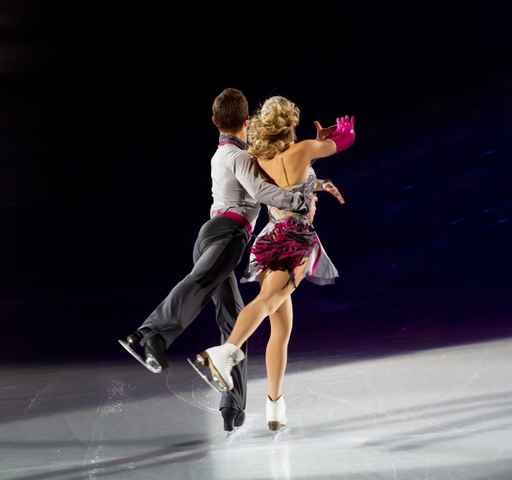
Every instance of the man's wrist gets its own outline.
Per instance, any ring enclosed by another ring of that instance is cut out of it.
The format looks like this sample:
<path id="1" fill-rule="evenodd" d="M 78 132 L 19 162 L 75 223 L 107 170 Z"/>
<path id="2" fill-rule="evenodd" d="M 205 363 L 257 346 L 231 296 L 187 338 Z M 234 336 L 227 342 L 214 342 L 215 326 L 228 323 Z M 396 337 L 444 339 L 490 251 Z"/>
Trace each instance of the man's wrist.
<path id="1" fill-rule="evenodd" d="M 307 204 L 305 195 L 301 192 L 297 192 L 293 195 L 295 195 L 295 199 L 294 212 L 302 214 L 306 214 L 309 210 L 308 204 Z"/>

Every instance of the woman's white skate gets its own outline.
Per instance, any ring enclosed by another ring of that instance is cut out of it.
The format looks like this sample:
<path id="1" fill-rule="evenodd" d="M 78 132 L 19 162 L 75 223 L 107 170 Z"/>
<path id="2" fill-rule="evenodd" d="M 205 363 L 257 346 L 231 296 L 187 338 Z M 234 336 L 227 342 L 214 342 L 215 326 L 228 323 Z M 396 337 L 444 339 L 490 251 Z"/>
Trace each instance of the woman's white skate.
<path id="1" fill-rule="evenodd" d="M 270 431 L 278 431 L 286 427 L 287 423 L 286 412 L 286 407 L 283 395 L 273 402 L 267 395 L 266 404 L 266 415 L 267 425 Z"/>
<path id="2" fill-rule="evenodd" d="M 235 345 L 228 343 L 219 346 L 210 348 L 196 355 L 195 360 L 187 359 L 188 362 L 204 381 L 212 388 L 222 393 L 232 390 L 234 386 L 231 374 L 231 369 L 245 358 L 244 353 Z"/>

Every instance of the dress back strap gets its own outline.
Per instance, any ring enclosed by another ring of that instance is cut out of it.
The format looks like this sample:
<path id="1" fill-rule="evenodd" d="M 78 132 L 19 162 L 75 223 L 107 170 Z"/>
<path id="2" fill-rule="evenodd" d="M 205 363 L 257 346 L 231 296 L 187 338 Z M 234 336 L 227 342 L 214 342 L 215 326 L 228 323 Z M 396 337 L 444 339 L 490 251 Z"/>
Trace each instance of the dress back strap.
<path id="1" fill-rule="evenodd" d="M 281 154 L 280 158 L 283 171 L 285 179 L 287 186 L 290 186 L 290 184 L 287 173 L 284 163 L 284 159 L 282 155 Z"/>

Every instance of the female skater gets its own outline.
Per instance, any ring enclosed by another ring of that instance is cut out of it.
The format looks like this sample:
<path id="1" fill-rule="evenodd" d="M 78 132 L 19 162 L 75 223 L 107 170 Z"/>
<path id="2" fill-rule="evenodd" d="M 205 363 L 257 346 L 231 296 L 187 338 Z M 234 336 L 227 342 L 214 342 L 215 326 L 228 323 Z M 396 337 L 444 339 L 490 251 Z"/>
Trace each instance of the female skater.
<path id="1" fill-rule="evenodd" d="M 338 118 L 336 126 L 324 130 L 317 124 L 320 134 L 318 140 L 307 140 L 295 143 L 295 128 L 299 122 L 299 109 L 285 97 L 271 97 L 265 103 L 257 115 L 251 119 L 249 131 L 250 153 L 254 156 L 263 172 L 281 188 L 302 192 L 311 199 L 310 213 L 303 215 L 269 206 L 269 222 L 258 236 L 251 250 L 250 263 L 242 281 L 260 280 L 261 287 L 259 295 L 241 311 L 231 334 L 225 344 L 202 351 L 191 364 L 212 387 L 222 392 L 233 389 L 231 369 L 244 358 L 241 347 L 266 317 L 270 316 L 271 332 L 266 351 L 267 385 L 266 416 L 269 429 L 276 430 L 286 425 L 286 413 L 282 388 L 287 359 L 287 349 L 292 327 L 292 294 L 304 278 L 321 285 L 333 283 L 338 273 L 323 248 L 313 226 L 316 203 L 314 192 L 318 187 L 315 173 L 311 165 L 313 160 L 327 157 L 350 147 L 355 140 L 354 119 Z"/>

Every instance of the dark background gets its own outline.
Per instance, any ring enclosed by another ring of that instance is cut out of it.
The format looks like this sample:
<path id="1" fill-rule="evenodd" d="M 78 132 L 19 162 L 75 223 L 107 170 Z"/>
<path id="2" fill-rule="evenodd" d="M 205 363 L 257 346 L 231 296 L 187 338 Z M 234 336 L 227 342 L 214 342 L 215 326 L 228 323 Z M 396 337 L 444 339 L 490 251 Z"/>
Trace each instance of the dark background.
<path id="1" fill-rule="evenodd" d="M 210 122 L 212 99 L 228 85 L 245 91 L 253 110 L 269 95 L 281 94 L 296 102 L 302 110 L 300 138 L 314 136 L 313 120 L 331 123 L 338 114 L 354 114 L 357 119 L 358 142 L 349 152 L 316 164 L 317 176 L 334 179 L 348 200 L 344 208 L 322 196 L 316 224 L 327 251 L 343 274 L 339 283 L 325 288 L 304 284 L 295 296 L 296 320 L 291 349 L 295 351 L 344 349 L 361 355 L 507 336 L 512 333 L 511 275 L 512 211 L 510 140 L 511 45 L 506 12 L 497 10 L 498 2 L 448 5 L 429 3 L 357 2 L 219 4 L 210 8 L 197 3 L 178 7 L 170 2 L 68 3 L 17 1 L 2 2 L 0 9 L 0 129 L 2 248 L 0 358 L 10 361 L 91 358 L 124 358 L 114 340 L 132 331 L 190 268 L 193 241 L 210 208 L 209 160 L 216 147 L 217 134 Z M 207 309 L 172 349 L 178 354 L 197 350 L 218 339 L 211 309 Z M 251 342 L 253 351 L 262 349 L 267 331 L 262 328 Z M 246 301 L 256 294 L 257 286 L 242 286 Z"/>

